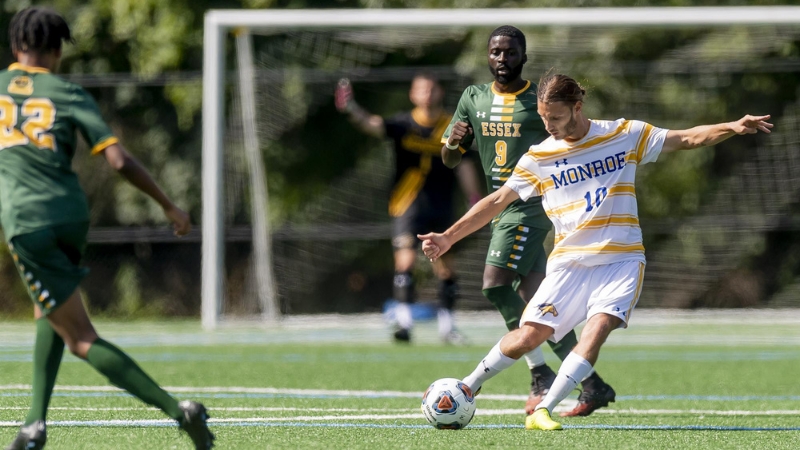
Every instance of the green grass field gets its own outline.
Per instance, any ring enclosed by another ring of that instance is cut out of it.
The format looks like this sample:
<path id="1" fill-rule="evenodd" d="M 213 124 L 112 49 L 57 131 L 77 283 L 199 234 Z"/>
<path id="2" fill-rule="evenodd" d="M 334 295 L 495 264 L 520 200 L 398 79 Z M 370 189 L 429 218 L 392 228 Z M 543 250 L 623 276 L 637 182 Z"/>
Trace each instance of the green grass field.
<path id="1" fill-rule="evenodd" d="M 617 402 L 587 418 L 565 418 L 562 432 L 535 432 L 523 430 L 523 407 L 529 381 L 527 367 L 521 362 L 488 383 L 477 398 L 478 413 L 468 428 L 458 431 L 435 430 L 426 423 L 419 410 L 420 395 L 434 378 L 466 376 L 504 331 L 496 312 L 461 314 L 459 328 L 470 338 L 470 345 L 457 348 L 438 344 L 432 323 L 420 323 L 412 346 L 393 345 L 379 316 L 322 316 L 290 319 L 270 328 L 247 324 L 228 325 L 213 333 L 203 333 L 197 322 L 97 322 L 99 333 L 129 352 L 157 380 L 178 397 L 199 400 L 209 407 L 219 449 L 376 449 L 541 448 L 586 449 L 800 449 L 800 310 L 692 313 L 638 310 L 630 329 L 613 332 L 601 355 L 597 370 L 617 390 Z M 189 449 L 190 441 L 156 410 L 110 386 L 86 364 L 69 355 L 64 360 L 48 418 L 48 449 Z M 34 336 L 32 323 L 0 322 L 0 447 L 11 441 L 30 401 L 31 351 Z M 546 350 L 549 363 L 559 365 L 550 351 Z"/>

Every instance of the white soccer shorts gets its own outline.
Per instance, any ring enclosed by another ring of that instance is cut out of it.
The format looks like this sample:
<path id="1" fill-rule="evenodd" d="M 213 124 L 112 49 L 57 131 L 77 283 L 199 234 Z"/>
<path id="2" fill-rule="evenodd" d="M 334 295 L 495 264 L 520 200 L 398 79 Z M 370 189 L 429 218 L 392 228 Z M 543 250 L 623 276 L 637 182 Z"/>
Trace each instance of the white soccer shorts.
<path id="1" fill-rule="evenodd" d="M 618 317 L 624 322 L 619 326 L 624 329 L 640 296 L 645 264 L 638 259 L 599 266 L 586 266 L 576 263 L 570 263 L 548 274 L 527 306 L 520 320 L 520 326 L 528 322 L 539 323 L 554 328 L 554 333 L 549 339 L 557 343 L 571 330 L 585 320 L 599 313 L 603 313 Z"/>

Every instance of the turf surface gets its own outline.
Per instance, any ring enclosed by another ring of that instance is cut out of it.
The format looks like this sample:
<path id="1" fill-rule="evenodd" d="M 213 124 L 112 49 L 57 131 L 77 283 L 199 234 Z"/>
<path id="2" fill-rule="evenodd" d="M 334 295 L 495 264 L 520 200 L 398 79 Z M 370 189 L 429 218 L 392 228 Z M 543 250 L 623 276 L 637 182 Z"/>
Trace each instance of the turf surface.
<path id="1" fill-rule="evenodd" d="M 493 313 L 460 316 L 460 326 L 473 344 L 462 347 L 442 346 L 435 340 L 435 324 L 420 323 L 413 345 L 394 346 L 379 318 L 320 317 L 286 322 L 274 328 L 243 324 L 204 334 L 196 322 L 97 323 L 100 333 L 129 352 L 152 376 L 180 398 L 198 399 L 210 408 L 219 449 L 303 448 L 380 449 L 478 448 L 665 449 L 800 449 L 800 391 L 796 376 L 800 362 L 800 311 L 787 310 L 778 312 L 681 314 L 642 311 L 629 330 L 615 332 L 604 349 L 596 369 L 617 390 L 617 402 L 589 417 L 563 419 L 563 432 L 532 432 L 523 430 L 523 406 L 529 380 L 527 369 L 521 362 L 488 383 L 477 398 L 478 414 L 466 430 L 440 431 L 429 427 L 419 411 L 419 397 L 432 380 L 444 377 L 462 377 L 468 374 L 502 332 Z M 160 412 L 111 387 L 86 364 L 69 355 L 64 360 L 48 418 L 48 449 L 189 449 L 191 444 Z M 32 323 L 0 323 L 0 446 L 10 442 L 26 412 L 30 398 Z M 547 349 L 548 362 L 559 365 Z"/>

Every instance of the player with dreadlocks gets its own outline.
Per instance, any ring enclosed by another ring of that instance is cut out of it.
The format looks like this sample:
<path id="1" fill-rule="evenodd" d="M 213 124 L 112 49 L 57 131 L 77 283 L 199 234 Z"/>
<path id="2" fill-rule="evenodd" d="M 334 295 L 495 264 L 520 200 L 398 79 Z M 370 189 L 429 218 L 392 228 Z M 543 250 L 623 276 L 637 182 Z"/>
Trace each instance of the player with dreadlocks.
<path id="1" fill-rule="evenodd" d="M 65 346 L 76 356 L 86 361 L 112 383 L 147 403 L 161 409 L 189 434 L 196 449 L 210 449 L 215 436 L 208 430 L 206 408 L 200 403 L 176 400 L 154 382 L 127 354 L 98 336 L 83 305 L 78 286 L 88 271 L 78 265 L 86 246 L 89 221 L 88 201 L 70 165 L 76 149 L 76 132 L 81 132 L 93 155 L 103 155 L 111 167 L 135 186 L 159 203 L 178 236 L 187 234 L 191 227 L 188 214 L 175 205 L 154 181 L 145 168 L 124 149 L 102 118 L 94 99 L 80 87 L 53 75 L 60 63 L 63 41 L 72 42 L 69 26 L 59 14 L 48 8 L 30 7 L 17 13 L 11 20 L 9 32 L 12 51 L 17 62 L 0 72 L 0 218 L 10 252 L 33 301 L 37 332 L 33 358 L 33 376 L 31 409 L 20 431 L 7 450 L 42 449 L 46 442 L 46 414 Z"/>

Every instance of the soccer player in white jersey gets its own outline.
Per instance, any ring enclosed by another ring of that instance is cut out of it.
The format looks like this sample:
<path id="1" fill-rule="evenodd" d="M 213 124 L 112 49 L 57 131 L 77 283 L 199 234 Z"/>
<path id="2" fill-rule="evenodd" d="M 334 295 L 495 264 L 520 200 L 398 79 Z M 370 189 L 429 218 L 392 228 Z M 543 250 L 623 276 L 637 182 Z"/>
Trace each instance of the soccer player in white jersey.
<path id="1" fill-rule="evenodd" d="M 656 161 L 660 154 L 714 145 L 738 134 L 769 133 L 773 125 L 767 122 L 771 116 L 746 116 L 734 122 L 698 126 L 683 130 L 667 130 L 636 120 L 590 120 L 583 115 L 584 89 L 573 79 L 563 74 L 547 74 L 540 80 L 536 106 L 550 136 L 520 159 L 511 177 L 502 188 L 484 198 L 444 233 L 420 235 L 424 254 L 433 261 L 439 258 L 456 242 L 481 228 L 513 201 L 541 195 L 544 209 L 556 228 L 555 246 L 548 260 L 546 277 L 524 312 L 518 329 L 507 333 L 464 381 L 476 393 L 485 382 L 513 364 L 516 360 L 548 339 L 555 341 L 586 319 L 578 345 L 563 362 L 553 385 L 534 413 L 525 419 L 526 429 L 557 430 L 562 426 L 551 418 L 551 410 L 574 389 L 579 381 L 592 371 L 602 345 L 612 330 L 626 327 L 640 295 L 645 262 L 634 187 L 635 171 L 638 165 Z"/>

